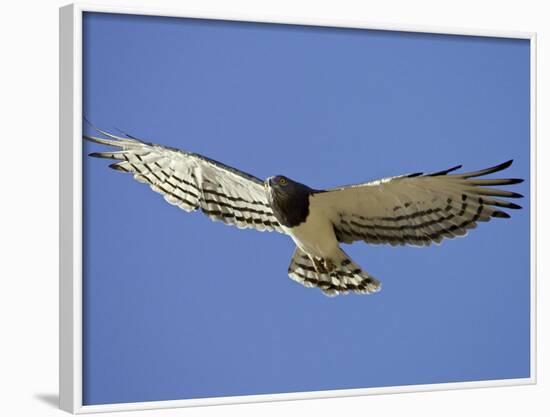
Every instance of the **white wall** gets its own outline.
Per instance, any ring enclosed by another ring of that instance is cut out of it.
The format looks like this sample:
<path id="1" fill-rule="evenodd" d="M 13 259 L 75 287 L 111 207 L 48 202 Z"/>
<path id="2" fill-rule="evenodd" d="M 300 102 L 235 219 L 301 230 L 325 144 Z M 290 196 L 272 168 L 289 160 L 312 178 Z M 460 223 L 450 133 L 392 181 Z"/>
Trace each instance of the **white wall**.
<path id="1" fill-rule="evenodd" d="M 52 405 L 57 400 L 58 296 L 58 202 L 58 81 L 58 7 L 66 3 L 58 0 L 4 1 L 0 21 L 0 108 L 1 112 L 0 161 L 1 212 L 0 219 L 0 394 L 0 414 L 10 416 L 44 416 L 65 414 Z M 544 8 L 545 1 L 489 1 L 475 0 L 447 1 L 411 0 L 378 2 L 363 1 L 249 0 L 224 0 L 153 1 L 132 1 L 131 4 L 154 4 L 156 8 L 171 8 L 238 13 L 275 13 L 283 16 L 355 19 L 381 22 L 538 32 L 538 103 L 539 125 L 538 136 L 539 184 L 548 184 L 548 117 L 550 113 L 548 94 L 550 15 Z M 548 246 L 543 232 L 549 223 L 542 215 L 547 209 L 548 193 L 541 185 L 539 196 L 539 304 L 539 362 L 539 385 L 531 386 L 319 400 L 144 412 L 149 416 L 216 416 L 237 415 L 244 416 L 294 414 L 344 415 L 349 416 L 371 414 L 379 416 L 404 414 L 430 416 L 496 415 L 509 416 L 526 415 L 535 416 L 542 415 L 550 387 L 549 361 L 545 355 L 550 349 L 548 340 L 550 307 L 547 262 L 542 251 Z M 105 4 L 121 4 L 115 0 Z"/>

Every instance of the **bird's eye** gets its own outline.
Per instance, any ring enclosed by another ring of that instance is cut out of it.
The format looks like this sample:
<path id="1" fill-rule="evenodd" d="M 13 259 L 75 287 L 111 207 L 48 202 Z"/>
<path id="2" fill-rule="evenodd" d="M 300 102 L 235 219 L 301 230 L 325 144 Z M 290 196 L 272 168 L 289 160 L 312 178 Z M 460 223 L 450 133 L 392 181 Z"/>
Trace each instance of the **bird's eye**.
<path id="1" fill-rule="evenodd" d="M 282 185 L 286 185 L 287 183 L 287 182 L 286 178 L 282 177 L 280 177 L 279 180 L 279 184 Z"/>

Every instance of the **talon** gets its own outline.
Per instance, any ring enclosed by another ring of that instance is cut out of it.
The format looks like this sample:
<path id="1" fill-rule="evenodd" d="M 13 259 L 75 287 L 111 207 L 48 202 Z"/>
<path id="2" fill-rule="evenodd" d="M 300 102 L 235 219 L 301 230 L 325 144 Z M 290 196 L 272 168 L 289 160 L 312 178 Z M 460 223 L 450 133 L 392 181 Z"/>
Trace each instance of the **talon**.
<path id="1" fill-rule="evenodd" d="M 317 273 L 321 274 L 325 274 L 328 272 L 324 264 L 323 260 L 315 257 L 311 257 L 311 259 L 314 265 L 314 267 Z"/>
<path id="2" fill-rule="evenodd" d="M 324 262 L 324 268 L 325 268 L 327 272 L 331 272 L 337 267 L 331 259 L 325 259 Z"/>
<path id="3" fill-rule="evenodd" d="M 336 269 L 336 265 L 334 263 L 331 259 L 324 259 L 315 257 L 311 257 L 311 259 L 314 265 L 314 267 L 317 273 L 322 274 L 328 274 Z"/>

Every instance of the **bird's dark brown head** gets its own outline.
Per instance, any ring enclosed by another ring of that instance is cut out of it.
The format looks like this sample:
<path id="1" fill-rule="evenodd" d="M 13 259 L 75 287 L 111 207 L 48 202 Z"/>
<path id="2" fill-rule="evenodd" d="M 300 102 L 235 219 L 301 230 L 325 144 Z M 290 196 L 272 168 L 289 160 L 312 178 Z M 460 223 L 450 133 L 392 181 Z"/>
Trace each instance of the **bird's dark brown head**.
<path id="1" fill-rule="evenodd" d="M 307 186 L 282 175 L 269 177 L 264 183 L 270 205 L 279 223 L 287 227 L 294 227 L 305 221 L 309 213 L 309 196 L 315 191 Z"/>

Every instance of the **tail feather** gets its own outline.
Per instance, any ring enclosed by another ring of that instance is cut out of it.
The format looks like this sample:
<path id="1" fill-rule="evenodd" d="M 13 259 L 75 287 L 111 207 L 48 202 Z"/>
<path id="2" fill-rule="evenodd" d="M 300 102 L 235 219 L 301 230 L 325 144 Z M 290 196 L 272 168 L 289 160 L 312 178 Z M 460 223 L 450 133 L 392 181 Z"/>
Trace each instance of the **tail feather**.
<path id="1" fill-rule="evenodd" d="M 381 287 L 381 283 L 364 271 L 356 264 L 341 249 L 337 259 L 331 259 L 330 262 L 334 265 L 334 269 L 329 272 L 318 272 L 318 268 L 307 254 L 297 247 L 293 255 L 288 271 L 289 276 L 294 280 L 307 287 L 319 287 L 327 296 L 335 296 L 339 294 L 345 294 L 352 292 L 363 294 L 369 294 L 379 291 Z M 324 259 L 319 259 L 320 263 L 326 262 Z"/>

